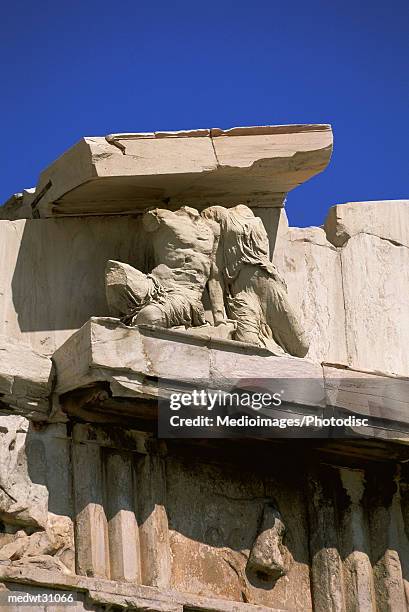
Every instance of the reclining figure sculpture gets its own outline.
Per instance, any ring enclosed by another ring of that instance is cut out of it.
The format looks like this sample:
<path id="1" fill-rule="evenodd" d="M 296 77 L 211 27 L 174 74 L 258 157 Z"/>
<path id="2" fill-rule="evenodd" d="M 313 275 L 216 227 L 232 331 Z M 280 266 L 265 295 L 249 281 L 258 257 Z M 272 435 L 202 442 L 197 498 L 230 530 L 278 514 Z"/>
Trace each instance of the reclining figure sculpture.
<path id="1" fill-rule="evenodd" d="M 178 326 L 193 327 L 207 325 L 202 295 L 208 291 L 212 314 L 212 325 L 219 326 L 230 320 L 235 322 L 234 340 L 266 347 L 277 353 L 285 352 L 302 358 L 308 353 L 308 340 L 288 299 L 286 284 L 270 260 L 267 234 L 262 222 L 247 206 L 239 205 L 229 209 L 217 205 L 200 212 L 186 205 L 175 211 L 156 209 L 145 212 L 142 219 L 143 228 L 149 236 L 146 258 L 151 259 L 150 271 L 147 275 L 127 264 L 111 260 L 107 262 L 106 279 L 106 293 L 110 313 L 129 325 L 149 324 L 167 328 Z"/>

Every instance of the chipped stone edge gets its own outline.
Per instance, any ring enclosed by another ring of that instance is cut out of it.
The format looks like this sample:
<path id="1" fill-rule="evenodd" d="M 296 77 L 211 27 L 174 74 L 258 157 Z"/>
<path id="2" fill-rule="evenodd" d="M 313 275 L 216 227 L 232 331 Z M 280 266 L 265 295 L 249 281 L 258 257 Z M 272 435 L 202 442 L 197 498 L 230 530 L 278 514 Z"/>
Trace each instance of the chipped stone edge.
<path id="1" fill-rule="evenodd" d="M 68 576 L 45 570 L 24 567 L 19 569 L 0 566 L 0 579 L 5 586 L 9 583 L 52 588 L 59 590 L 67 590 L 85 593 L 89 603 L 110 603 L 118 605 L 126 609 L 128 605 L 136 606 L 142 610 L 153 610 L 173 612 L 179 610 L 195 610 L 229 612 L 284 612 L 282 609 L 238 602 L 224 599 L 208 598 L 173 590 L 162 590 L 152 587 L 108 580 L 100 578 L 91 578 L 80 576 Z"/>

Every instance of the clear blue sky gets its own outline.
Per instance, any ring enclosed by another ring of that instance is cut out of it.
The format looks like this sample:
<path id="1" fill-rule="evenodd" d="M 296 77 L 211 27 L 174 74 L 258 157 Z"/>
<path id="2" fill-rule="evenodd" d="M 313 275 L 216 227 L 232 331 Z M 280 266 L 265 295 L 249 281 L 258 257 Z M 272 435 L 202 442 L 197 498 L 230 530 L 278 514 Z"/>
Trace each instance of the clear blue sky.
<path id="1" fill-rule="evenodd" d="M 0 202 L 16 191 L 35 185 L 39 172 L 83 135 L 97 135 L 125 131 L 147 131 L 262 124 L 305 123 L 332 123 L 335 137 L 334 155 L 328 170 L 288 195 L 287 209 L 292 225 L 322 224 L 329 205 L 355 200 L 409 198 L 409 0 L 313 0 L 159 1 L 53 0 L 3 2 L 1 23 L 2 93 L 2 150 Z"/>

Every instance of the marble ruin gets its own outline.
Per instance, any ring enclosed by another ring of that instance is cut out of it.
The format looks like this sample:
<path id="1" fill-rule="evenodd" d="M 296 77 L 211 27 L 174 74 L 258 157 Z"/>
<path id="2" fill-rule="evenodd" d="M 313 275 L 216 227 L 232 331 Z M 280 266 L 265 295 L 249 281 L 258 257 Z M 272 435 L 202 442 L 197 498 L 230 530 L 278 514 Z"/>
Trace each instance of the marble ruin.
<path id="1" fill-rule="evenodd" d="M 11 593 L 72 595 L 76 602 L 67 608 L 54 602 L 40 604 L 34 609 L 56 611 L 241 612 L 262 611 L 331 612 L 409 610 L 409 305 L 409 201 L 354 202 L 332 205 L 321 227 L 296 228 L 288 225 L 285 208 L 291 209 L 291 191 L 326 169 L 332 153 L 332 131 L 329 125 L 291 125 L 112 135 L 82 139 L 41 173 L 37 186 L 14 195 L 0 209 L 0 308 L 0 610 Z M 278 380 L 287 404 L 274 410 L 278 418 L 357 416 L 368 419 L 368 428 L 351 421 L 340 436 L 333 430 L 312 436 L 165 438 L 158 435 L 158 417 L 170 393 L 203 380 L 214 389 L 250 380 L 259 388 Z M 32 609 L 14 602 L 6 607 L 14 612 Z"/>
<path id="2" fill-rule="evenodd" d="M 208 324 L 213 326 L 228 323 L 227 313 L 234 325 L 231 339 L 303 357 L 308 353 L 308 342 L 289 301 L 285 282 L 270 259 L 268 237 L 262 221 L 244 204 L 229 209 L 218 206 L 207 208 L 201 214 L 195 209 L 185 206 L 173 212 L 163 209 L 151 209 L 142 216 L 142 224 L 150 240 L 146 245 L 153 253 L 154 269 L 146 275 L 126 264 L 110 260 L 107 265 L 106 281 L 107 299 L 111 316 L 119 316 L 124 323 L 130 325 L 148 324 L 168 328 L 181 326 L 187 329 Z M 210 321 L 206 321 L 203 298 L 207 285 L 211 310 Z"/>

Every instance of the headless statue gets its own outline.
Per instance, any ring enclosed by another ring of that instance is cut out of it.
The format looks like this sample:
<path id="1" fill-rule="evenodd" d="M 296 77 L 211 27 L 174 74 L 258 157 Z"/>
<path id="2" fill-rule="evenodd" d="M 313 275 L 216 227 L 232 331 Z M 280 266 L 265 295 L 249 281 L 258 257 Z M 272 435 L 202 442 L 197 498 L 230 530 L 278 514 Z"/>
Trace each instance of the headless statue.
<path id="1" fill-rule="evenodd" d="M 226 311 L 229 318 L 235 321 L 236 327 L 233 336 L 235 340 L 266 347 L 300 357 L 305 356 L 308 350 L 308 342 L 294 309 L 289 302 L 285 283 L 270 260 L 268 237 L 262 221 L 246 206 L 240 205 L 230 209 L 214 206 L 205 209 L 201 215 L 195 209 L 185 206 L 176 211 L 161 209 L 150 210 L 143 215 L 142 222 L 147 235 L 147 243 L 152 251 L 152 272 L 145 274 L 129 265 L 111 260 L 107 262 L 106 279 L 106 292 L 110 311 L 128 325 L 149 324 L 167 328 L 177 326 L 193 327 L 206 324 L 202 296 L 207 285 L 213 316 L 213 323 L 217 326 L 226 322 Z"/>
<path id="2" fill-rule="evenodd" d="M 212 263 L 215 257 L 216 241 L 214 233 L 209 225 L 194 208 L 183 207 L 174 212 L 164 209 L 156 209 L 146 212 L 142 219 L 144 230 L 148 233 L 147 240 L 152 251 L 153 269 L 149 274 L 145 274 L 127 264 L 111 260 L 107 262 L 106 277 L 106 291 L 108 303 L 111 313 L 120 317 L 127 325 L 150 324 L 168 328 L 182 325 L 189 327 L 206 324 L 202 295 L 208 281 L 215 269 Z M 222 290 L 214 294 L 212 301 L 215 309 L 224 310 Z"/>
<path id="3" fill-rule="evenodd" d="M 227 316 L 236 321 L 237 327 L 233 336 L 235 340 L 272 348 L 278 345 L 284 351 L 294 356 L 303 357 L 308 353 L 309 344 L 295 311 L 289 302 L 286 285 L 269 258 L 269 245 L 267 233 L 262 222 L 247 206 L 239 205 L 230 209 L 218 206 L 209 207 L 202 212 L 202 216 L 209 221 L 215 235 L 216 252 L 213 265 L 214 271 L 209 281 L 209 289 L 212 282 L 223 280 L 224 288 L 220 291 L 226 295 Z M 213 290 L 210 295 L 217 295 L 217 291 Z"/>

